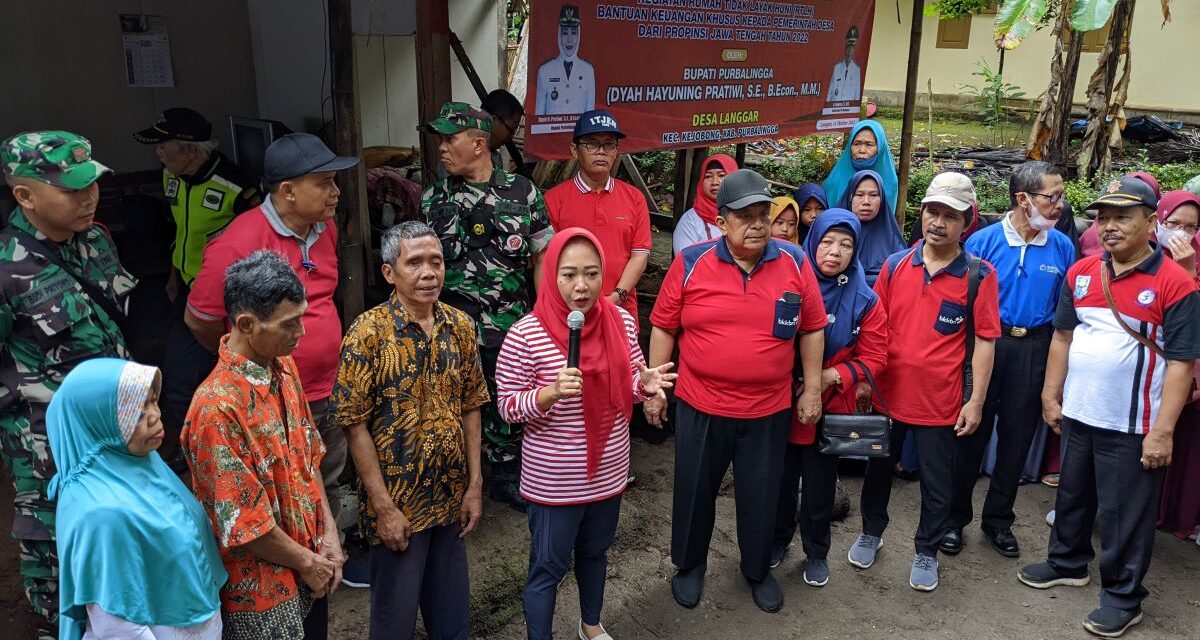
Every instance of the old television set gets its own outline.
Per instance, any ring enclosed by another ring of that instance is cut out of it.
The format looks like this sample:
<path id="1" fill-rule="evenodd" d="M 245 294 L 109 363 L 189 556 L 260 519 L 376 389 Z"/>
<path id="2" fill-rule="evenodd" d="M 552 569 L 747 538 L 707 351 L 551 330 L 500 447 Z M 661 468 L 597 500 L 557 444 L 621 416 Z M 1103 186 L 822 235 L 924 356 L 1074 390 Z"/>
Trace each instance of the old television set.
<path id="1" fill-rule="evenodd" d="M 232 141 L 233 160 L 244 170 L 260 180 L 264 174 L 264 161 L 266 148 L 278 138 L 292 132 L 287 126 L 278 121 L 238 116 L 228 116 Z"/>

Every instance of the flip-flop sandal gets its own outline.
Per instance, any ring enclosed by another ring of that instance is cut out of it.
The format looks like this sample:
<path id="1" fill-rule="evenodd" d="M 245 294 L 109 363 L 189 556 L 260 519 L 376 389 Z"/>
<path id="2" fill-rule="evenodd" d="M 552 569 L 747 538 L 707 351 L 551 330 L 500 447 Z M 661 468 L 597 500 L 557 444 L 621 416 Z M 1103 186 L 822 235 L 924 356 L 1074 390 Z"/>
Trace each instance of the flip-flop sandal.
<path id="1" fill-rule="evenodd" d="M 1051 473 L 1049 474 L 1043 475 L 1040 481 L 1042 485 L 1052 488 L 1058 488 L 1060 481 L 1060 473 Z"/>

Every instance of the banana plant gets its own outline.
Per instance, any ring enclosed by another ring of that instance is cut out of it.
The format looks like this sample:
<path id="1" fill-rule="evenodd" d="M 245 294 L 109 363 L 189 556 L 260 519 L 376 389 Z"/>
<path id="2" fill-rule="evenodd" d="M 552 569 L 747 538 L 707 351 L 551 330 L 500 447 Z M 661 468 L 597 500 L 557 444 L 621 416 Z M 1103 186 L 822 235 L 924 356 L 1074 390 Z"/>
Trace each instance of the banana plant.
<path id="1" fill-rule="evenodd" d="M 998 12 L 994 30 L 997 47 L 1006 50 L 1011 50 L 1018 46 L 1031 32 L 1039 26 L 1051 7 L 1052 0 L 1004 0 Z M 1085 32 L 1102 28 L 1110 19 L 1118 0 L 1076 0 L 1069 4 L 1071 29 L 1076 32 Z M 1170 21 L 1170 0 L 1160 0 L 1164 23 Z M 1062 0 L 1053 0 L 1060 10 L 1067 3 Z"/>

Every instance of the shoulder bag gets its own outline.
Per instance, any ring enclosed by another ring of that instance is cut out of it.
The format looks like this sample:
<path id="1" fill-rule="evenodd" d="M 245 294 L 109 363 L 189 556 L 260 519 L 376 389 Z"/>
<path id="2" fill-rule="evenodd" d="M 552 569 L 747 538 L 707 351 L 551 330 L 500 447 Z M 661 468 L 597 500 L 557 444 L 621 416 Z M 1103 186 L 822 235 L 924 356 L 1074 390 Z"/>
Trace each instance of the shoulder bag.
<path id="1" fill-rule="evenodd" d="M 1109 273 L 1111 265 L 1102 262 L 1100 265 L 1102 289 L 1109 308 L 1119 326 L 1138 342 L 1161 357 L 1166 358 L 1165 352 L 1154 342 L 1145 336 L 1133 330 L 1126 322 L 1116 306 L 1110 287 L 1110 278 Z"/>

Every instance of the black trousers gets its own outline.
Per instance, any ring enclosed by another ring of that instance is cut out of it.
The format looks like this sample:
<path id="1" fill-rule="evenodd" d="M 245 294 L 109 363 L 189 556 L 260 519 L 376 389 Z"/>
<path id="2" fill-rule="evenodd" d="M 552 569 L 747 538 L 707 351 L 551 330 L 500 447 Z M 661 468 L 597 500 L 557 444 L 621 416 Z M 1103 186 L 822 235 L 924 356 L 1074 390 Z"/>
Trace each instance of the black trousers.
<path id="1" fill-rule="evenodd" d="M 462 526 L 456 524 L 437 526 L 412 535 L 405 551 L 392 551 L 382 544 L 373 545 L 370 550 L 369 569 L 371 586 L 370 635 L 371 640 L 410 640 L 414 637 L 418 607 L 428 636 L 432 640 L 467 640 L 469 631 L 469 610 L 470 594 L 465 541 L 459 538 Z"/>
<path id="2" fill-rule="evenodd" d="M 715 519 L 715 501 L 728 467 L 733 463 L 738 543 L 741 555 L 741 571 L 746 578 L 755 581 L 764 579 L 769 571 L 770 550 L 776 519 L 776 508 L 791 413 L 789 409 L 758 419 L 737 419 L 708 415 L 677 399 L 676 420 L 676 438 L 671 551 L 673 563 L 681 570 L 689 570 L 706 563 Z"/>
<path id="3" fill-rule="evenodd" d="M 1142 436 L 1091 427 L 1065 417 L 1062 439 L 1063 462 L 1055 508 L 1056 514 L 1049 541 L 1047 562 L 1062 574 L 1077 577 L 1087 574 L 1089 562 L 1096 556 L 1092 544 L 1093 523 L 1099 511 L 1100 544 L 1101 605 L 1127 610 L 1138 609 L 1149 592 L 1141 584 L 1151 562 L 1160 492 L 1165 469 L 1146 470 L 1141 466 Z"/>
<path id="4" fill-rule="evenodd" d="M 303 622 L 304 640 L 326 640 L 328 631 L 328 619 L 329 597 L 327 596 L 314 600 L 309 612 Z"/>
<path id="5" fill-rule="evenodd" d="M 171 316 L 162 363 L 163 383 L 160 404 L 165 435 L 160 454 L 169 462 L 178 450 L 181 430 L 193 396 L 200 383 L 210 374 L 218 358 L 199 344 L 184 322 L 189 288 L 181 283 L 179 294 L 172 305 Z"/>
<path id="6" fill-rule="evenodd" d="M 813 559 L 826 559 L 831 543 L 831 523 L 837 480 L 837 457 L 821 454 L 816 445 L 798 445 L 789 443 L 786 450 L 776 515 L 776 522 L 773 547 L 784 547 L 790 544 L 798 527 L 806 557 Z"/>
<path id="7" fill-rule="evenodd" d="M 888 511 L 892 482 L 893 465 L 899 462 L 906 433 L 912 431 L 919 458 L 921 505 L 920 519 L 914 540 L 917 553 L 934 556 L 949 524 L 954 466 L 957 451 L 956 438 L 953 426 L 938 427 L 912 426 L 895 421 L 891 431 L 891 458 L 872 458 L 869 463 L 862 490 L 860 507 L 863 519 L 863 533 L 881 538 L 889 522 Z"/>
<path id="8" fill-rule="evenodd" d="M 973 492 L 987 447 L 995 428 L 997 435 L 996 461 L 981 515 L 982 527 L 993 530 L 1011 528 L 1015 520 L 1014 506 L 1023 468 L 1041 416 L 1041 391 L 1044 380 L 1050 339 L 1048 335 L 1024 338 L 1002 337 L 996 342 L 994 367 L 980 427 L 971 435 L 957 439 L 958 456 L 954 474 L 954 489 L 950 526 L 959 529 L 964 528 L 973 518 Z"/>

